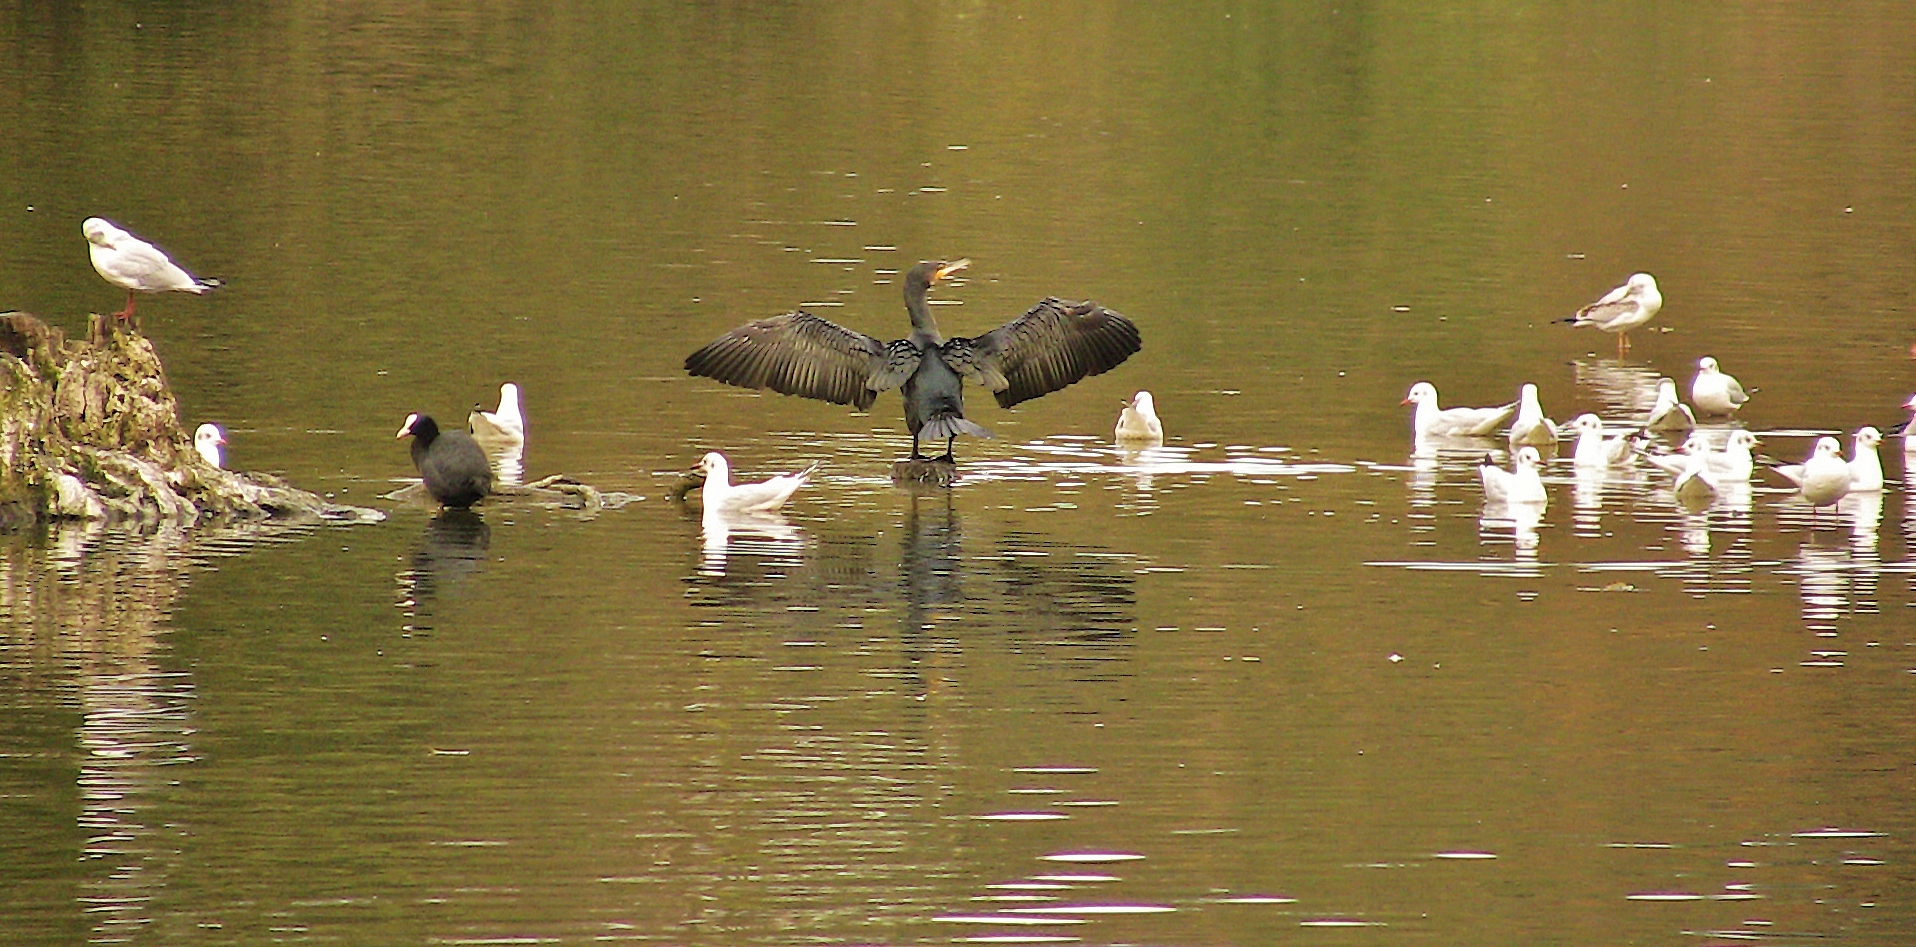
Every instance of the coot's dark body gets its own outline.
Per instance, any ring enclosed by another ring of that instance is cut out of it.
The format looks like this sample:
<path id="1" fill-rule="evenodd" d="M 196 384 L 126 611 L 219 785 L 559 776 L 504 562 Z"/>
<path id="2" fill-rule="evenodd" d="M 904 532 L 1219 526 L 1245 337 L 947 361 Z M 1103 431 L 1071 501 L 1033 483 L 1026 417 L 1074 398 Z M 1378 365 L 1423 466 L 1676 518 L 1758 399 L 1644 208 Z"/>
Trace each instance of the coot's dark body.
<path id="1" fill-rule="evenodd" d="M 413 413 L 398 432 L 397 437 L 412 436 L 411 455 L 429 493 L 447 507 L 467 508 L 491 492 L 491 467 L 485 453 L 468 432 L 456 430 L 442 431 L 430 416 Z"/>

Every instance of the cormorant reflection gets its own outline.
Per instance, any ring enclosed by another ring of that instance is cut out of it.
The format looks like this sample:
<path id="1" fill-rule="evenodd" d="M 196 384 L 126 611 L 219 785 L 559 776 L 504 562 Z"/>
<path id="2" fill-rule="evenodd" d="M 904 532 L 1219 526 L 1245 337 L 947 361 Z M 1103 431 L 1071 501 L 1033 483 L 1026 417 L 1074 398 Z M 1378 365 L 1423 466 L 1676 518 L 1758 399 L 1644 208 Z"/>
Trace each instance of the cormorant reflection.
<path id="1" fill-rule="evenodd" d="M 897 608 L 900 641 L 913 659 L 960 648 L 959 632 L 1000 632 L 1022 645 L 1100 645 L 1115 638 L 1129 639 L 1134 630 L 1135 595 L 1129 555 L 1056 542 L 1026 532 L 1007 532 L 985 553 L 966 549 L 977 537 L 966 535 L 951 490 L 928 487 L 906 488 L 895 572 L 872 537 L 834 535 L 815 542 L 780 519 L 768 523 L 714 522 L 702 518 L 705 542 L 700 564 L 689 580 L 702 590 L 693 603 L 696 607 L 729 611 L 747 624 L 802 625 L 808 628 L 865 627 L 875 610 Z M 914 671 L 907 678 L 922 687 Z"/>

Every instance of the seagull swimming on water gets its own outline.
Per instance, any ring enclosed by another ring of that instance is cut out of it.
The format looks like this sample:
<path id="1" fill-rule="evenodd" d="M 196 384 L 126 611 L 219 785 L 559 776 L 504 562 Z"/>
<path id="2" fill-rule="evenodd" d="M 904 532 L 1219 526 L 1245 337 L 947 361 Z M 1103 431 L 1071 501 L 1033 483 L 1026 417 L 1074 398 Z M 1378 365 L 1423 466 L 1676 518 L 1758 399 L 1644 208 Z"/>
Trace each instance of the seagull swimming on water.
<path id="1" fill-rule="evenodd" d="M 1730 432 L 1722 450 L 1711 449 L 1706 435 L 1702 432 L 1693 433 L 1682 446 L 1682 454 L 1662 455 L 1643 453 L 1643 457 L 1656 466 L 1670 473 L 1680 475 L 1689 464 L 1688 457 L 1702 457 L 1712 480 L 1717 483 L 1747 483 L 1754 470 L 1753 448 L 1758 444 L 1757 438 L 1747 430 L 1739 429 Z"/>
<path id="2" fill-rule="evenodd" d="M 220 279 L 194 277 L 176 264 L 162 251 L 103 218 L 89 217 L 83 223 L 83 232 L 89 243 L 90 260 L 97 272 L 109 282 L 128 291 L 126 307 L 113 315 L 121 319 L 130 319 L 134 312 L 134 292 L 155 293 L 174 291 L 201 294 L 224 285 Z"/>
<path id="3" fill-rule="evenodd" d="M 1646 430 L 1662 432 L 1688 432 L 1696 427 L 1695 415 L 1688 406 L 1681 403 L 1675 381 L 1668 377 L 1660 377 L 1658 381 L 1656 400 L 1645 422 Z"/>
<path id="4" fill-rule="evenodd" d="M 1148 391 L 1138 391 L 1131 400 L 1124 402 L 1115 430 L 1115 440 L 1121 443 L 1163 443 L 1163 427 L 1154 410 L 1153 395 Z"/>
<path id="5" fill-rule="evenodd" d="M 1851 472 L 1850 491 L 1855 492 L 1879 491 L 1883 489 L 1885 481 L 1877 449 L 1882 439 L 1880 432 L 1873 426 L 1867 426 L 1858 430 L 1853 437 L 1852 458 L 1847 462 Z"/>
<path id="6" fill-rule="evenodd" d="M 1626 283 L 1614 289 L 1597 301 L 1580 309 L 1574 316 L 1560 321 L 1576 326 L 1591 326 L 1617 335 L 1619 355 L 1629 347 L 1627 331 L 1646 323 L 1655 316 L 1660 309 L 1663 300 L 1654 278 L 1648 273 L 1636 273 L 1629 277 Z"/>
<path id="7" fill-rule="evenodd" d="M 1586 413 L 1575 418 L 1571 426 L 1579 432 L 1574 451 L 1574 462 L 1577 467 L 1595 469 L 1632 466 L 1636 461 L 1635 441 L 1641 435 L 1635 431 L 1628 431 L 1606 439 L 1602 420 L 1596 414 Z"/>
<path id="8" fill-rule="evenodd" d="M 704 510 L 707 517 L 723 514 L 767 513 L 778 510 L 798 488 L 805 485 L 817 467 L 817 462 L 796 473 L 776 476 L 758 483 L 734 484 L 730 482 L 729 461 L 719 452 L 707 452 L 693 470 L 706 478 L 702 489 Z"/>
<path id="9" fill-rule="evenodd" d="M 1527 382 L 1521 387 L 1518 413 L 1509 430 L 1509 440 L 1512 445 L 1555 446 L 1560 438 L 1556 423 L 1545 416 L 1540 405 L 1537 386 Z"/>
<path id="10" fill-rule="evenodd" d="M 1736 378 L 1720 371 L 1717 360 L 1706 355 L 1698 361 L 1698 372 L 1693 380 L 1691 392 L 1692 403 L 1700 410 L 1709 414 L 1721 416 L 1732 414 L 1748 400 L 1748 394 Z"/>
<path id="11" fill-rule="evenodd" d="M 1466 437 L 1487 436 L 1518 409 L 1518 402 L 1490 408 L 1455 407 L 1447 409 L 1440 408 L 1436 389 L 1430 382 L 1419 382 L 1412 386 L 1402 403 L 1417 405 L 1412 421 L 1415 437 Z"/>
<path id="12" fill-rule="evenodd" d="M 1480 477 L 1487 501 L 1516 504 L 1543 504 L 1547 502 L 1547 496 L 1539 470 L 1541 455 L 1534 447 L 1521 446 L 1513 454 L 1514 471 L 1506 471 L 1494 464 L 1490 455 L 1486 454 L 1479 468 Z"/>
<path id="13" fill-rule="evenodd" d="M 496 411 L 487 412 L 477 403 L 469 414 L 468 422 L 474 436 L 482 441 L 524 442 L 525 436 L 525 424 L 520 404 L 520 391 L 516 383 L 508 382 L 501 385 L 499 406 Z"/>

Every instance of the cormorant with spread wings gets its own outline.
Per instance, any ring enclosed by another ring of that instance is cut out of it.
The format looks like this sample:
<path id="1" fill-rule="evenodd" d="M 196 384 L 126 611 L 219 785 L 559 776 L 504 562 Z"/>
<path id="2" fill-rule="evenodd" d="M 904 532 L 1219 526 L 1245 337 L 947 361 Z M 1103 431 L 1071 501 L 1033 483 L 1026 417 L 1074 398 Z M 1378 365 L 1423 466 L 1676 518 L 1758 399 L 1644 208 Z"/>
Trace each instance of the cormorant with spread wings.
<path id="1" fill-rule="evenodd" d="M 913 438 L 912 459 L 921 459 L 920 438 L 947 439 L 946 461 L 952 460 L 951 444 L 959 434 L 990 437 L 989 431 L 964 417 L 962 383 L 968 378 L 992 390 L 1000 406 L 1011 407 L 1116 367 L 1141 348 L 1139 329 L 1128 319 L 1097 304 L 1046 298 L 1015 320 L 975 338 L 943 339 L 925 301 L 931 285 L 970 265 L 968 260 L 920 263 L 905 275 L 904 295 L 913 330 L 908 338 L 887 343 L 800 310 L 742 325 L 686 357 L 687 372 L 744 388 L 763 389 L 867 409 L 881 391 L 902 386 L 907 424 Z"/>

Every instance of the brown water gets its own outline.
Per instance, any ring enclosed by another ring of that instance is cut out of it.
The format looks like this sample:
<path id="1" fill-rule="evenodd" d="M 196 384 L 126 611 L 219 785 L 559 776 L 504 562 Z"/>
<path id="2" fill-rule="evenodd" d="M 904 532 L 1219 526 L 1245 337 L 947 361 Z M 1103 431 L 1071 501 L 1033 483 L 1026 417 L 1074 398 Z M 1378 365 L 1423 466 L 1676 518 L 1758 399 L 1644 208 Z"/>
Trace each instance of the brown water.
<path id="1" fill-rule="evenodd" d="M 0 941 L 237 943 L 1746 943 L 1908 944 L 1916 935 L 1916 574 L 1900 440 L 1884 445 L 1889 490 L 1813 515 L 1771 475 L 1701 511 L 1679 507 L 1661 473 L 1588 480 L 1553 460 L 1547 512 L 1524 525 L 1485 510 L 1474 467 L 1484 447 L 1414 456 L 1402 394 L 1427 379 L 1452 403 L 1496 404 L 1534 381 L 1551 415 L 1636 419 L 1659 374 L 1686 382 L 1705 353 L 1759 390 L 1740 418 L 1774 458 L 1802 459 L 1813 435 L 1895 422 L 1915 385 L 1909 315 L 1916 278 L 1916 16 L 1902 5 L 1090 7 L 685 5 L 13 9 L 0 19 L 0 301 L 69 327 L 122 301 L 88 266 L 79 220 L 106 215 L 230 288 L 139 304 L 189 417 L 229 426 L 233 464 L 394 512 L 379 526 L 132 536 L 73 529 L 5 541 L 0 586 Z M 964 479 L 951 491 L 895 488 L 885 471 L 906 444 L 895 395 L 868 414 L 685 378 L 682 357 L 730 326 L 797 306 L 877 335 L 903 334 L 897 273 L 922 258 L 972 258 L 936 312 L 952 335 L 988 330 L 1048 294 L 1097 298 L 1142 326 L 1146 348 L 1118 370 L 1008 412 L 974 399 L 997 440 L 959 443 Z M 454 417 L 510 379 L 526 388 L 529 477 L 560 471 L 647 499 L 593 516 L 496 503 L 463 520 L 379 500 L 412 472 L 392 433 L 409 410 Z M 825 462 L 778 529 L 710 536 L 668 490 L 710 448 L 749 478 Z M 1550 324 L 1639 269 L 1658 275 L 1666 308 L 1623 361 L 1603 334 Z M 1108 445 L 1119 399 L 1152 389 L 1170 441 L 1136 457 Z"/>

